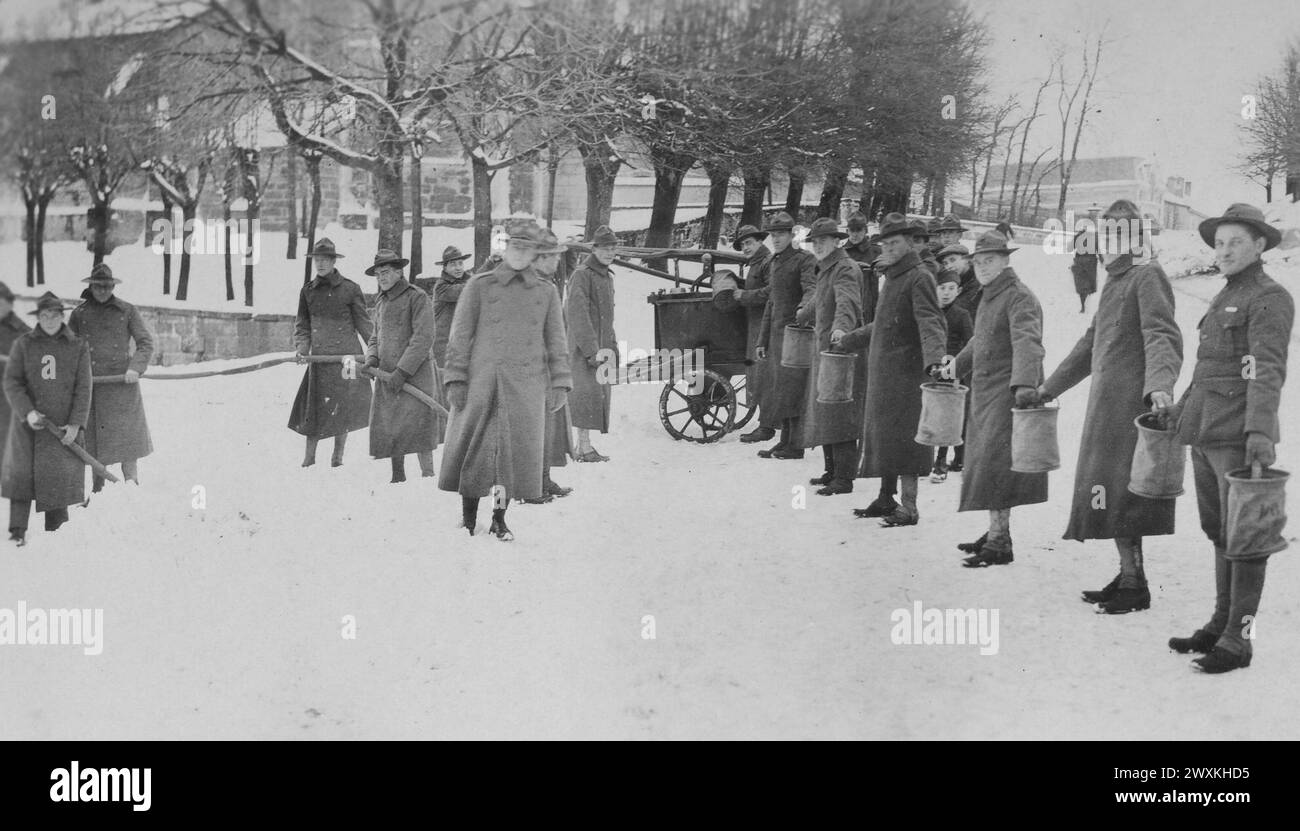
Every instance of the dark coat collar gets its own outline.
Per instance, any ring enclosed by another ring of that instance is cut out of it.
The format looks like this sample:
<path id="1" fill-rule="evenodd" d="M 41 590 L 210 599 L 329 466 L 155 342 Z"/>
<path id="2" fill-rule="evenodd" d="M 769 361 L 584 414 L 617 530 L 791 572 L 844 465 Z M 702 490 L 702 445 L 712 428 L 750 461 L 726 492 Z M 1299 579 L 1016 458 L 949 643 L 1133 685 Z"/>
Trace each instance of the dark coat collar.
<path id="1" fill-rule="evenodd" d="M 908 271 L 921 266 L 921 259 L 915 251 L 909 251 L 896 262 L 886 267 L 884 271 L 886 277 L 891 278 L 902 274 Z"/>
<path id="2" fill-rule="evenodd" d="M 1226 278 L 1229 284 L 1236 284 L 1252 280 L 1266 276 L 1263 270 L 1263 264 L 1262 260 L 1257 260 L 1241 271 Z"/>
<path id="3" fill-rule="evenodd" d="M 319 288 L 327 284 L 332 288 L 336 288 L 343 282 L 344 278 L 336 269 L 332 269 L 328 274 L 323 276 L 319 275 L 314 276 L 312 283 L 313 288 Z"/>
<path id="4" fill-rule="evenodd" d="M 1014 283 L 1018 281 L 1018 277 L 1012 267 L 1008 266 L 1001 271 L 993 280 L 983 287 L 984 292 L 986 296 L 991 297 L 995 296 Z"/>
<path id="5" fill-rule="evenodd" d="M 491 272 L 491 276 L 501 285 L 505 285 L 517 278 L 521 279 L 526 287 L 531 287 L 536 284 L 537 274 L 530 265 L 521 270 L 512 269 L 503 259 Z"/>
<path id="6" fill-rule="evenodd" d="M 70 342 L 76 340 L 76 337 L 65 321 L 58 332 L 54 336 L 49 335 L 38 325 L 33 329 L 31 333 L 34 337 L 47 340 L 61 338 Z"/>
<path id="7" fill-rule="evenodd" d="M 397 299 L 406 291 L 414 287 L 403 276 L 387 291 L 381 291 L 380 296 L 385 298 L 390 301 Z"/>
<path id="8" fill-rule="evenodd" d="M 112 306 L 126 312 L 129 306 L 115 294 L 111 296 L 109 300 L 102 304 L 95 300 L 90 288 L 88 286 L 79 296 L 86 302 L 81 305 L 90 304 L 98 306 Z"/>
<path id="9" fill-rule="evenodd" d="M 598 275 L 609 276 L 609 268 L 602 263 L 592 254 L 588 254 L 582 263 L 582 267 L 592 271 Z"/>

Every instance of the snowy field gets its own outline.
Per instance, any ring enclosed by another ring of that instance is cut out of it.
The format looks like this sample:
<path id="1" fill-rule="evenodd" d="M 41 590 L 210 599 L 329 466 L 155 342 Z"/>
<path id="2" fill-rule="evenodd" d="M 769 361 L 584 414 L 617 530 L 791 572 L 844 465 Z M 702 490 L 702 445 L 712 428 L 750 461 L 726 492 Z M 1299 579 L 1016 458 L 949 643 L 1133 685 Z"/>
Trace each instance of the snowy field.
<path id="1" fill-rule="evenodd" d="M 1051 475 L 1050 502 L 1013 511 L 1014 565 L 965 570 L 953 545 L 980 535 L 986 515 L 956 512 L 960 476 L 921 487 L 921 525 L 889 530 L 850 514 L 874 495 L 876 482 L 859 480 L 854 495 L 797 501 L 793 492 L 822 471 L 819 451 L 802 462 L 760 460 L 733 436 L 710 446 L 671 441 L 658 422 L 656 385 L 616 389 L 613 431 L 594 440 L 612 462 L 559 468 L 554 478 L 576 492 L 549 505 L 511 507 L 512 545 L 458 530 L 459 500 L 424 478 L 390 486 L 387 463 L 368 459 L 366 432 L 353 433 L 344 467 L 330 470 L 328 441 L 315 468 L 299 468 L 303 441 L 284 426 L 303 369 L 287 365 L 243 376 L 143 383 L 156 452 L 141 463 L 142 486 L 111 485 L 55 535 L 34 522 L 28 547 L 0 549 L 0 608 L 103 608 L 103 654 L 88 656 L 77 646 L 0 646 L 0 738 L 795 738 L 1300 738 L 1292 694 L 1300 664 L 1300 554 L 1292 549 L 1273 557 L 1251 668 L 1217 677 L 1201 676 L 1165 643 L 1204 624 L 1212 608 L 1212 550 L 1199 529 L 1191 489 L 1178 501 L 1178 535 L 1148 540 L 1151 610 L 1105 617 L 1077 599 L 1080 588 L 1101 588 L 1118 568 L 1112 543 L 1062 541 L 1087 383 L 1062 398 L 1062 469 Z M 1049 373 L 1083 332 L 1091 315 L 1079 315 L 1066 259 L 1026 247 L 1012 261 L 1045 306 Z M 997 654 L 969 645 L 894 645 L 892 613 L 922 606 L 998 611 Z M 634 347 L 652 347 L 648 293 L 668 284 L 620 270 L 616 331 Z M 1222 280 L 1199 276 L 1176 282 L 1187 352 L 1180 394 L 1194 363 L 1196 323 Z M 1280 467 L 1297 469 L 1294 422 L 1300 383 L 1285 387 Z M 371 247 L 338 235 L 345 275 L 357 277 Z M 1268 270 L 1290 288 L 1300 276 L 1300 265 L 1273 251 Z M 1199 239 L 1165 237 L 1171 259 L 1194 260 Z M 356 620 L 356 639 L 342 637 L 348 615 Z M 1251 700 L 1228 717 L 1224 701 Z M 1293 482 L 1288 511 L 1298 514 Z"/>

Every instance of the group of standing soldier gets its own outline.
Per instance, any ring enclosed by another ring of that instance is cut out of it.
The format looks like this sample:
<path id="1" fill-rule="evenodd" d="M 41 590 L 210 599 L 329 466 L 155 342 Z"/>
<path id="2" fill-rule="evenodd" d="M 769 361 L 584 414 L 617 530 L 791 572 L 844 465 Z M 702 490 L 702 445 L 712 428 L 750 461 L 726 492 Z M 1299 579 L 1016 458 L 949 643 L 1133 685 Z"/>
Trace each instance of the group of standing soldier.
<path id="1" fill-rule="evenodd" d="M 778 212 L 762 229 L 740 227 L 735 245 L 745 253 L 752 271 L 737 299 L 748 309 L 755 364 L 749 384 L 759 409 L 759 426 L 741 441 L 780 440 L 758 455 L 771 459 L 800 459 L 808 448 L 822 445 L 826 472 L 813 480 L 822 496 L 852 492 L 854 478 L 880 478 L 880 492 L 858 517 L 880 517 L 885 528 L 917 524 L 917 481 L 928 472 L 937 483 L 947 476 L 946 457 L 915 441 L 924 382 L 960 379 L 970 387 L 964 442 L 950 469 L 963 471 L 959 511 L 987 511 L 987 531 L 973 542 L 958 544 L 971 568 L 1013 563 L 1010 509 L 1048 500 L 1048 474 L 1012 470 L 1012 410 L 1037 408 L 1092 377 L 1065 539 L 1113 539 L 1118 555 L 1118 574 L 1102 589 L 1082 593 L 1101 613 L 1120 614 L 1149 608 L 1151 600 L 1143 554 L 1143 538 L 1174 533 L 1174 499 L 1140 496 L 1128 489 L 1138 436 L 1135 414 L 1149 412 L 1190 447 L 1202 528 L 1214 544 L 1216 603 L 1213 617 L 1190 637 L 1170 639 L 1174 651 L 1207 653 L 1196 664 L 1212 674 L 1250 665 L 1249 631 L 1262 593 L 1265 561 L 1279 546 L 1242 551 L 1229 550 L 1228 476 L 1235 468 L 1273 464 L 1279 433 L 1278 408 L 1293 317 L 1292 297 L 1263 272 L 1260 256 L 1281 239 L 1256 208 L 1238 204 L 1200 226 L 1227 282 L 1201 323 L 1197 363 L 1190 386 L 1177 403 L 1173 394 L 1184 356 L 1170 282 L 1152 253 L 1151 239 L 1135 204 L 1120 199 L 1101 217 L 1113 231 L 1096 242 L 1107 277 L 1093 323 L 1050 377 L 1044 374 L 1043 311 L 1035 295 L 1010 266 L 1013 248 L 998 230 L 980 234 L 972 254 L 960 243 L 961 225 L 953 216 L 929 226 L 889 213 L 872 239 L 865 240 L 866 217 L 853 215 L 844 234 L 832 219 L 818 219 L 808 232 L 811 254 L 792 246 L 793 219 Z M 856 355 L 852 401 L 830 404 L 818 401 L 816 380 L 827 357 L 837 352 Z M 812 327 L 815 347 L 808 369 L 781 364 L 786 325 Z M 774 254 L 761 244 L 770 236 Z"/>

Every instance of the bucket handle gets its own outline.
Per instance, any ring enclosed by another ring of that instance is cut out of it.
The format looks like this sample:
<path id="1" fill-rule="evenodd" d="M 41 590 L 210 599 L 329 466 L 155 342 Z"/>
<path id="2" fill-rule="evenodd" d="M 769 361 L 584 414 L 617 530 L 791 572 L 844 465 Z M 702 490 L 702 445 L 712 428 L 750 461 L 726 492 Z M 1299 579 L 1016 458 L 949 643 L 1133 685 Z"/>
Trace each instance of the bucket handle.
<path id="1" fill-rule="evenodd" d="M 1258 461 L 1253 461 L 1251 464 L 1251 479 L 1261 479 L 1263 476 L 1262 464 Z"/>

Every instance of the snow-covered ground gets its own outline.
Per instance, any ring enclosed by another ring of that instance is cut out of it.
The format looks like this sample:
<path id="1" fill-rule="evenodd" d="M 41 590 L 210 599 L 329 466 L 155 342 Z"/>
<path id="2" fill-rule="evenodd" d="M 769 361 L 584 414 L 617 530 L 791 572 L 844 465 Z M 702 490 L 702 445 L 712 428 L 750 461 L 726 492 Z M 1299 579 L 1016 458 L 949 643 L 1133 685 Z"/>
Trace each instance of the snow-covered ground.
<path id="1" fill-rule="evenodd" d="M 960 481 L 922 485 L 920 526 L 890 530 L 850 515 L 874 494 L 875 482 L 859 480 L 852 496 L 795 498 L 822 466 L 819 452 L 802 462 L 763 461 L 733 436 L 710 446 L 672 441 L 657 422 L 657 385 L 616 389 L 613 431 L 594 440 L 611 463 L 569 465 L 554 474 L 575 493 L 550 505 L 511 507 L 512 545 L 458 530 L 459 500 L 426 479 L 388 485 L 388 464 L 367 458 L 365 431 L 352 435 L 345 466 L 330 470 L 325 442 L 316 468 L 300 469 L 301 439 L 284 427 L 302 369 L 288 364 L 256 373 L 200 380 L 143 382 L 156 451 L 141 463 L 142 486 L 111 485 L 56 534 L 45 534 L 36 518 L 27 548 L 0 547 L 0 608 L 103 608 L 103 652 L 92 657 L 76 646 L 0 646 L 0 738 L 412 738 L 417 737 L 1298 738 L 1291 693 L 1300 663 L 1300 572 L 1293 549 L 1273 558 L 1251 668 L 1215 678 L 1198 675 L 1164 643 L 1205 623 L 1212 606 L 1211 549 L 1199 530 L 1191 488 L 1178 504 L 1178 533 L 1146 544 L 1154 603 L 1149 611 L 1110 618 L 1077 600 L 1080 588 L 1100 588 L 1117 569 L 1112 545 L 1062 541 L 1087 383 L 1061 401 L 1062 469 L 1051 475 L 1051 502 L 1014 511 L 1015 564 L 979 571 L 963 569 L 954 544 L 981 534 L 984 514 L 955 512 Z M 1085 330 L 1065 258 L 1026 247 L 1014 263 L 1045 305 L 1049 372 Z M 983 655 L 975 645 L 894 645 L 894 614 L 919 602 L 927 609 L 998 610 L 997 654 Z M 620 271 L 616 330 L 633 347 L 652 347 L 648 293 L 668 284 Z M 1178 312 L 1188 353 L 1182 379 L 1190 378 L 1197 322 L 1219 278 L 1178 280 Z M 348 274 L 357 274 L 368 249 L 339 234 Z M 1300 387 L 1293 379 L 1284 393 L 1284 423 L 1293 424 Z M 1288 286 L 1300 277 L 1300 264 L 1283 262 L 1268 269 Z M 1279 465 L 1295 468 L 1294 436 L 1286 427 Z M 356 639 L 344 638 L 345 615 L 355 618 Z"/>

